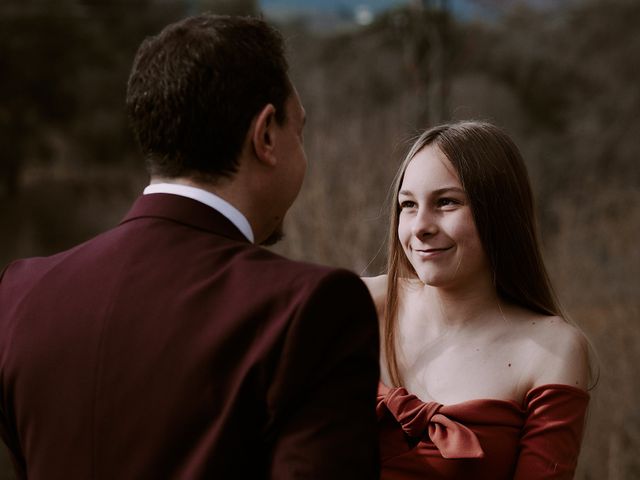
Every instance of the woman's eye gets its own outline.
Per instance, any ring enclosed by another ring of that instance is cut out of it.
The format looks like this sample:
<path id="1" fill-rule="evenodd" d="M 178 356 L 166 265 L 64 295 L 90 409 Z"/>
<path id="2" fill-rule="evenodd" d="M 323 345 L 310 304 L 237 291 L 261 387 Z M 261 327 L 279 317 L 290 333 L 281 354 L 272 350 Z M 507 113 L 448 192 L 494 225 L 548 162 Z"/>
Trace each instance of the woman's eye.
<path id="1" fill-rule="evenodd" d="M 458 200 L 451 198 L 439 198 L 437 202 L 438 207 L 444 207 L 451 206 L 460 205 L 460 202 Z"/>
<path id="2" fill-rule="evenodd" d="M 406 209 L 413 208 L 416 206 L 415 202 L 406 200 L 400 203 L 400 208 L 402 209 Z"/>

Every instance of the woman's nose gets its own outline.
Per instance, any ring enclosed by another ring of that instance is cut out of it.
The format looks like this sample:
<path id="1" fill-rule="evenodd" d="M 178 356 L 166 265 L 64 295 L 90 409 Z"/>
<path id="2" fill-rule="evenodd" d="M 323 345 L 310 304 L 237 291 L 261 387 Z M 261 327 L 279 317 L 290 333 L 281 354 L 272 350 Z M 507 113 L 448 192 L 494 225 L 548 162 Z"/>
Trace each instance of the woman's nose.
<path id="1" fill-rule="evenodd" d="M 437 223 L 434 217 L 429 212 L 423 211 L 419 211 L 415 217 L 412 226 L 412 233 L 415 237 L 420 238 L 433 235 L 438 232 L 438 228 Z"/>

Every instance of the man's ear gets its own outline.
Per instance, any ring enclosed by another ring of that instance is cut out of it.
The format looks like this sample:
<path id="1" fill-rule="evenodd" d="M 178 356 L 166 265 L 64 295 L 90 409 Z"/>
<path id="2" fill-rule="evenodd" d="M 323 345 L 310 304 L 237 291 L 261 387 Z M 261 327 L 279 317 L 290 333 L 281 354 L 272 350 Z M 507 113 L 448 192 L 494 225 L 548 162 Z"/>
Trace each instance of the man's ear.
<path id="1" fill-rule="evenodd" d="M 259 162 L 265 163 L 269 165 L 275 165 L 276 161 L 275 153 L 276 133 L 276 128 L 275 107 L 271 104 L 267 104 L 254 118 L 254 127 L 251 139 L 254 152 Z"/>

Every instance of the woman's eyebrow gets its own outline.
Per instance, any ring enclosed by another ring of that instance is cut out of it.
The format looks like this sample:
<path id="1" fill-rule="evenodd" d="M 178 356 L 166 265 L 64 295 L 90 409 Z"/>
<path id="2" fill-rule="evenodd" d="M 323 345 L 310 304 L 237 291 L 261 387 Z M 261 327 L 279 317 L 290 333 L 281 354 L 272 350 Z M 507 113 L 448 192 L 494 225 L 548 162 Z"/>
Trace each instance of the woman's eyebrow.
<path id="1" fill-rule="evenodd" d="M 452 192 L 463 194 L 466 194 L 465 190 L 459 187 L 453 186 L 449 186 L 451 187 L 444 187 L 433 191 L 432 193 L 438 195 L 445 193 Z"/>

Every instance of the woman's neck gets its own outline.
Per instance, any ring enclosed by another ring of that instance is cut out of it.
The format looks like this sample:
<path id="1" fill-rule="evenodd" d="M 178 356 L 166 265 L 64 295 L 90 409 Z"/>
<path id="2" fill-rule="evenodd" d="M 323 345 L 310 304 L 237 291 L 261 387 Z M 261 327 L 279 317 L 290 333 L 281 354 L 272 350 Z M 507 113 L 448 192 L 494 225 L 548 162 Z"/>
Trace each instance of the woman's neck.
<path id="1" fill-rule="evenodd" d="M 503 307 L 503 302 L 498 295 L 492 282 L 488 280 L 476 282 L 470 285 L 447 288 L 425 285 L 418 281 L 412 284 L 419 302 L 425 309 L 426 315 L 422 318 L 428 318 L 430 327 L 436 335 L 462 330 L 467 330 L 485 326 L 489 323 L 504 320 Z"/>

